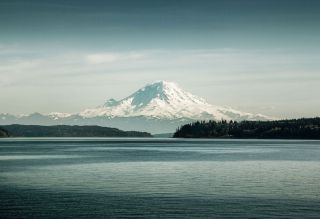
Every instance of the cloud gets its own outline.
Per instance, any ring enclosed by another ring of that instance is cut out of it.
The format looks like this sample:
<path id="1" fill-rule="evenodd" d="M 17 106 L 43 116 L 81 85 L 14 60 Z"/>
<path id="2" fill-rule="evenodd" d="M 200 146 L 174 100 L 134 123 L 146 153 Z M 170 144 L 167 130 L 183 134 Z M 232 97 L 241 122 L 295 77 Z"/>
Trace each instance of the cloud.
<path id="1" fill-rule="evenodd" d="M 85 59 L 88 64 L 105 64 L 112 63 L 120 61 L 136 60 L 145 57 L 145 54 L 133 52 L 128 52 L 130 53 L 105 53 L 89 54 L 85 56 Z"/>
<path id="2" fill-rule="evenodd" d="M 270 51 L 226 49 L 188 50 L 148 50 L 105 52 L 65 51 L 64 52 L 22 49 L 17 47 L 9 48 L 0 45 L 0 85 L 15 86 L 48 86 L 61 85 L 66 83 L 75 85 L 86 84 L 102 84 L 106 81 L 130 79 L 137 82 L 142 80 L 149 81 L 164 79 L 180 81 L 187 81 L 191 84 L 236 84 L 241 81 L 247 83 L 259 83 L 267 81 L 271 83 L 291 83 L 317 81 L 319 80 L 317 57 L 304 54 L 290 53 L 286 51 L 270 50 Z M 188 77 L 184 77 L 187 73 Z"/>
<path id="3" fill-rule="evenodd" d="M 96 64 L 111 63 L 117 61 L 118 57 L 117 55 L 111 54 L 91 54 L 86 56 L 86 59 L 89 64 Z"/>

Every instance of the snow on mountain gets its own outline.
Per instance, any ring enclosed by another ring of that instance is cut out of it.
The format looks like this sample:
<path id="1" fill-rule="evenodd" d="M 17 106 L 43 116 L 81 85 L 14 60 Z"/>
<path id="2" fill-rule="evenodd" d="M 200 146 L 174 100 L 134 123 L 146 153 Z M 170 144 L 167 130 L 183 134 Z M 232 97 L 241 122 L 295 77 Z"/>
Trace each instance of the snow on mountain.
<path id="1" fill-rule="evenodd" d="M 214 119 L 218 120 L 222 119 L 231 120 L 268 120 L 271 118 L 259 114 L 257 115 L 238 111 L 231 108 L 216 106 L 209 104 L 205 100 L 185 91 L 173 82 L 160 81 L 155 83 L 146 85 L 146 86 L 140 89 L 131 95 L 119 101 L 112 99 L 107 100 L 105 104 L 99 107 L 85 110 L 78 114 L 81 116 L 87 118 L 91 118 L 101 116 L 112 118 L 117 117 L 131 117 L 142 116 L 160 119 L 179 119 L 183 118 L 194 119 Z"/>

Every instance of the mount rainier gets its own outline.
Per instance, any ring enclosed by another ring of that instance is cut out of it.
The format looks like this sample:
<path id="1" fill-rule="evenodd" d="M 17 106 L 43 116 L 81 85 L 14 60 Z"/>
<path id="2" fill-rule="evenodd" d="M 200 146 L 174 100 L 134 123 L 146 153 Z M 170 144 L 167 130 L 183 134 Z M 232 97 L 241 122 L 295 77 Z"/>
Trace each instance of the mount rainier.
<path id="1" fill-rule="evenodd" d="M 160 81 L 152 84 L 148 84 L 131 95 L 119 101 L 112 99 L 107 100 L 104 104 L 95 108 L 86 109 L 79 113 L 70 114 L 68 113 L 53 113 L 45 114 L 35 113 L 27 115 L 22 115 L 18 116 L 7 114 L 0 114 L 0 124 L 23 124 L 46 125 L 55 125 L 59 124 L 72 125 L 96 125 L 112 127 L 128 130 L 147 131 L 153 133 L 173 132 L 180 125 L 197 120 L 234 120 L 238 121 L 243 120 L 269 120 L 272 118 L 259 114 L 254 114 L 243 112 L 227 107 L 216 106 L 208 103 L 203 99 L 183 90 L 176 84 L 172 82 Z"/>

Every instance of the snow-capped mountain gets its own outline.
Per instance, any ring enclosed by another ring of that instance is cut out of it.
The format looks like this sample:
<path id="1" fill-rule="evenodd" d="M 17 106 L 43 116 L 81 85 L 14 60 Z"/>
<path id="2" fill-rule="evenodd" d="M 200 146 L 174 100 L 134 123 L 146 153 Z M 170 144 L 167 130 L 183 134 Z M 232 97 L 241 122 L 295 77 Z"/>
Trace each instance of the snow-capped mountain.
<path id="1" fill-rule="evenodd" d="M 248 113 L 244 113 L 230 108 L 215 106 L 208 103 L 203 99 L 183 90 L 176 84 L 172 82 L 160 81 L 155 83 L 147 85 L 126 98 L 119 101 L 112 99 L 107 100 L 105 104 L 99 107 L 82 111 L 79 115 L 86 118 L 90 118 L 98 116 L 115 117 L 128 117 L 143 116 L 161 119 L 179 119 L 183 118 L 194 119 L 214 119 L 219 120 L 223 119 L 230 120 L 243 120 L 247 119 L 252 120 L 266 120 L 270 118 L 262 115 L 256 115 Z"/>
<path id="2" fill-rule="evenodd" d="M 230 120 L 269 120 L 272 118 L 259 114 L 254 114 L 242 112 L 226 107 L 216 106 L 208 103 L 203 99 L 183 90 L 176 84 L 172 82 L 160 81 L 152 84 L 149 84 L 135 92 L 131 95 L 121 100 L 109 99 L 101 106 L 84 110 L 82 112 L 73 114 L 56 112 L 47 114 L 34 113 L 29 115 L 15 116 L 8 114 L 0 114 L 0 124 L 9 124 L 13 123 L 49 125 L 58 124 L 87 125 L 98 125 L 115 127 L 127 130 L 135 130 L 148 131 L 153 133 L 172 132 L 180 125 L 196 120 L 219 120 L 223 119 Z"/>

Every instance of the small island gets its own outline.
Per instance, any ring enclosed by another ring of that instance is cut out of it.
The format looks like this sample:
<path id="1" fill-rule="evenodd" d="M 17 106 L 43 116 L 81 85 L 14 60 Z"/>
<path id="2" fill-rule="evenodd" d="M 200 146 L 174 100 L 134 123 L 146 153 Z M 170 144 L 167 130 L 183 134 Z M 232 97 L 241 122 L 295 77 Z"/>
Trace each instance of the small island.
<path id="1" fill-rule="evenodd" d="M 177 129 L 173 136 L 175 138 L 227 138 L 260 139 L 320 139 L 320 117 L 315 118 L 307 118 L 286 120 L 266 121 L 240 121 L 242 122 L 221 120 L 222 121 L 199 121 L 184 125 Z"/>

